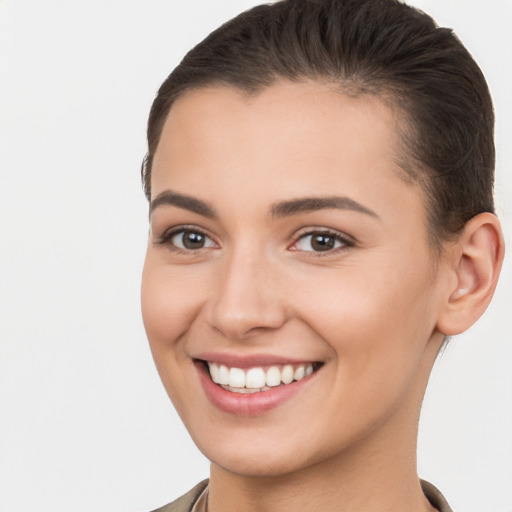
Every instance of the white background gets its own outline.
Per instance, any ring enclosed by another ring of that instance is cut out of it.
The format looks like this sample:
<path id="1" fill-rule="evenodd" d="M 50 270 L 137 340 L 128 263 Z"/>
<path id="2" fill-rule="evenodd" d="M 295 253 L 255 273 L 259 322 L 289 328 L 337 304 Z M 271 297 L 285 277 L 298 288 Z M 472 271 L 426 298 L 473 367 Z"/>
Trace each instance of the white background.
<path id="1" fill-rule="evenodd" d="M 147 207 L 139 183 L 139 166 L 145 151 L 145 122 L 155 90 L 188 49 L 219 24 L 257 1 L 251 0 L 142 0 L 0 0 L 0 273 L 1 281 L 0 304 L 0 508 L 1 512 L 145 512 L 176 497 L 208 475 L 208 464 L 190 441 L 165 394 L 153 366 L 142 325 L 139 304 L 139 286 L 147 233 Z M 508 257 L 494 302 L 484 317 L 470 332 L 455 339 L 435 367 L 422 418 L 419 447 L 419 474 L 440 486 L 456 511 L 512 512 L 512 503 L 512 265 Z M 497 114 L 498 175 L 496 188 L 498 208 L 510 246 L 512 239 L 512 34 L 512 2 L 508 0 L 416 0 L 415 4 L 433 15 L 441 24 L 453 27 L 482 66 L 493 93 Z"/>

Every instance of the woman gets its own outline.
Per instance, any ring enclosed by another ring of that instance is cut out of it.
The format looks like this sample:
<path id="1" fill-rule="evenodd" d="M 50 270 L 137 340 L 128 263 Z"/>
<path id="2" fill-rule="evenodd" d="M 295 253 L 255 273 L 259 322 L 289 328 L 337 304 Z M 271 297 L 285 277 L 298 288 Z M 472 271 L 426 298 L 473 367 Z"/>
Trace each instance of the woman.
<path id="1" fill-rule="evenodd" d="M 452 32 L 437 27 L 428 16 L 393 0 L 284 0 L 273 5 L 254 8 L 222 26 L 191 51 L 160 88 L 148 121 L 148 152 L 142 172 L 149 204 L 151 228 L 142 286 L 143 318 L 154 358 L 165 388 L 196 444 L 211 462 L 211 478 L 163 510 L 220 512 L 261 510 L 384 511 L 450 511 L 447 502 L 435 487 L 418 479 L 415 453 L 420 406 L 434 361 L 446 338 L 469 328 L 486 309 L 496 285 L 504 251 L 500 225 L 495 215 L 492 196 L 494 161 L 492 104 L 483 74 Z"/>

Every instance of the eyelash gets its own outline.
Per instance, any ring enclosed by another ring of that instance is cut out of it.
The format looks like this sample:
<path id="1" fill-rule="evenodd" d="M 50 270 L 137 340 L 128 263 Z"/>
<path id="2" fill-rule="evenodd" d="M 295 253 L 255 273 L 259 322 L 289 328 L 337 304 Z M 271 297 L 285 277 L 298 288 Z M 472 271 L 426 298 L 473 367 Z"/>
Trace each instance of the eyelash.
<path id="1" fill-rule="evenodd" d="M 305 253 L 307 253 L 308 257 L 328 257 L 341 251 L 345 251 L 355 246 L 355 242 L 353 238 L 340 232 L 325 228 L 311 228 L 306 231 L 299 234 L 294 237 L 294 242 L 289 246 L 289 250 Z M 293 247 L 309 236 L 313 236 L 316 235 L 324 236 L 332 238 L 337 242 L 342 243 L 341 247 L 336 247 L 323 251 L 309 251 L 293 249 Z"/>
<path id="2" fill-rule="evenodd" d="M 203 249 L 207 249 L 210 247 L 204 247 L 196 249 L 184 249 L 173 244 L 171 241 L 174 237 L 182 233 L 192 233 L 199 234 L 210 240 L 215 244 L 213 240 L 206 232 L 199 228 L 195 226 L 182 226 L 175 228 L 173 228 L 164 232 L 163 235 L 154 242 L 159 245 L 167 245 L 170 250 L 178 254 L 189 255 L 192 253 L 196 253 Z"/>
<path id="3" fill-rule="evenodd" d="M 305 253 L 310 257 L 325 257 L 351 248 L 355 246 L 355 241 L 350 237 L 334 230 L 323 228 L 311 229 L 294 236 L 294 242 L 288 246 L 288 250 Z M 169 242 L 176 236 L 180 234 L 191 233 L 199 234 L 210 240 L 213 244 L 217 244 L 205 231 L 195 226 L 181 226 L 167 231 L 154 242 L 158 245 L 167 245 L 170 250 L 178 254 L 189 255 L 212 247 L 203 247 L 196 249 L 184 249 Z M 310 251 L 295 249 L 293 247 L 309 236 L 317 235 L 329 237 L 342 244 L 341 247 L 336 247 L 323 251 Z"/>

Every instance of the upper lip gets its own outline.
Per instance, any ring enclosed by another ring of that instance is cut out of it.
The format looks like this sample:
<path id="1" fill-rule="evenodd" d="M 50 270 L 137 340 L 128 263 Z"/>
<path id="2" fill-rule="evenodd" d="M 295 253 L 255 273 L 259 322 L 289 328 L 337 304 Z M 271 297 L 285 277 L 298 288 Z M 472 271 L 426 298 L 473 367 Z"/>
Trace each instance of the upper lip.
<path id="1" fill-rule="evenodd" d="M 269 354 L 256 354 L 244 355 L 228 353 L 207 352 L 194 355 L 194 359 L 206 362 L 213 362 L 224 365 L 228 367 L 247 368 L 263 366 L 292 364 L 290 365 L 312 364 L 320 361 L 313 359 L 299 359 L 286 356 Z"/>

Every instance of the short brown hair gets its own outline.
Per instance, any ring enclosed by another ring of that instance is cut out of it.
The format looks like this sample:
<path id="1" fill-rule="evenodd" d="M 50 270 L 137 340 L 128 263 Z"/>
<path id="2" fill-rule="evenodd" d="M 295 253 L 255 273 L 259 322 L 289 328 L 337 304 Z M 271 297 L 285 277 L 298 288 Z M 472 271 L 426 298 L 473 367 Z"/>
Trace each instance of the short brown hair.
<path id="1" fill-rule="evenodd" d="M 494 116 L 491 97 L 483 74 L 470 54 L 450 29 L 438 27 L 430 16 L 397 0 L 283 0 L 270 5 L 261 5 L 242 13 L 213 32 L 189 52 L 160 87 L 150 112 L 147 131 L 148 151 L 142 166 L 143 186 L 149 201 L 151 190 L 151 167 L 166 118 L 174 101 L 187 90 L 216 85 L 229 85 L 253 94 L 281 79 L 296 81 L 309 79 L 332 82 L 343 92 L 351 94 L 372 94 L 390 98 L 406 120 L 401 131 L 405 158 L 400 158 L 401 165 L 410 179 L 419 183 L 426 194 L 429 226 L 433 241 L 437 244 L 460 233 L 467 221 L 480 212 L 494 212 L 493 193 L 495 154 L 493 134 Z"/>

